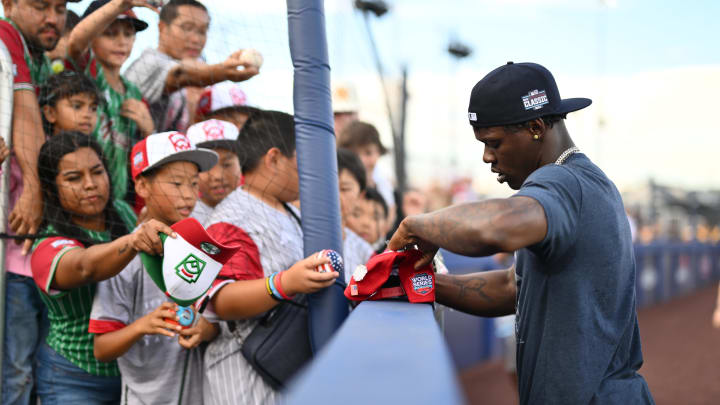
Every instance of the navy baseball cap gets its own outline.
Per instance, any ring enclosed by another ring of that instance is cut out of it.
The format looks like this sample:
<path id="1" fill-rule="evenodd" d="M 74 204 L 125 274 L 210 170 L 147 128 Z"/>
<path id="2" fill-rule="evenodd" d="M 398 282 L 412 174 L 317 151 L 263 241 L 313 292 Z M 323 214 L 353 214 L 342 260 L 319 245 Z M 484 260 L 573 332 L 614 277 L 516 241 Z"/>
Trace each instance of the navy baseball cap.
<path id="1" fill-rule="evenodd" d="M 509 62 L 489 73 L 474 86 L 471 93 L 468 111 L 468 117 L 471 125 L 475 127 L 489 127 L 516 124 L 528 121 L 548 115 L 560 115 L 579 110 L 590 105 L 592 101 L 586 98 L 579 98 L 561 99 L 555 80 L 549 70 L 539 64 L 531 63 L 517 63 Z"/>
<path id="2" fill-rule="evenodd" d="M 117 16 L 117 19 L 125 19 L 130 20 L 137 33 L 144 30 L 148 27 L 147 23 L 139 19 L 136 15 L 131 9 Z M 97 10 L 111 1 L 112 0 L 96 0 L 92 1 L 83 14 L 81 20 L 85 18 L 89 15 Z"/>

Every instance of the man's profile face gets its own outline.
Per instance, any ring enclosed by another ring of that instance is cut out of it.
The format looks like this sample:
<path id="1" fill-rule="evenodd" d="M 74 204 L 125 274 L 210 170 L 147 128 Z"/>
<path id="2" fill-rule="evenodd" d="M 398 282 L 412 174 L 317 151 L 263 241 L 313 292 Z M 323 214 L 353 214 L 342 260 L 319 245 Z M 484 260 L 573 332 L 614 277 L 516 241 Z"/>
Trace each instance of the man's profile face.
<path id="1" fill-rule="evenodd" d="M 526 178 L 540 165 L 540 150 L 542 145 L 541 141 L 533 140 L 532 136 L 527 129 L 522 129 L 515 132 L 508 130 L 504 127 L 492 127 L 488 128 L 473 128 L 476 139 L 484 144 L 483 161 L 491 165 L 491 171 L 498 174 L 498 182 L 507 183 L 513 190 L 518 190 Z"/>
<path id="2" fill-rule="evenodd" d="M 2 0 L 5 15 L 16 24 L 30 47 L 47 51 L 54 49 L 64 29 L 66 16 L 66 0 Z"/>

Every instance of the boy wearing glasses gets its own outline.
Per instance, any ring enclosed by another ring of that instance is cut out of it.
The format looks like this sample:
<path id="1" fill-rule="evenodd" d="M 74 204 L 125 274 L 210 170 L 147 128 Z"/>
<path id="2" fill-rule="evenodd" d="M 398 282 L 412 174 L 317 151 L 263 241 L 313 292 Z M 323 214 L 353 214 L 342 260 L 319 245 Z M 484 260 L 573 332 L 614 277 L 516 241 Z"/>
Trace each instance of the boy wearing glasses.
<path id="1" fill-rule="evenodd" d="M 202 87 L 228 80 L 236 82 L 247 80 L 258 73 L 257 68 L 240 62 L 241 50 L 232 53 L 225 61 L 218 64 L 206 64 L 201 61 L 201 54 L 206 42 L 210 19 L 206 6 L 195 0 L 172 0 L 160 10 L 159 35 L 159 44 L 157 49 L 147 48 L 126 72 L 127 77 L 139 87 L 146 100 L 150 103 L 150 110 L 158 131 L 174 130 L 185 131 L 194 121 L 197 102 L 203 91 Z"/>

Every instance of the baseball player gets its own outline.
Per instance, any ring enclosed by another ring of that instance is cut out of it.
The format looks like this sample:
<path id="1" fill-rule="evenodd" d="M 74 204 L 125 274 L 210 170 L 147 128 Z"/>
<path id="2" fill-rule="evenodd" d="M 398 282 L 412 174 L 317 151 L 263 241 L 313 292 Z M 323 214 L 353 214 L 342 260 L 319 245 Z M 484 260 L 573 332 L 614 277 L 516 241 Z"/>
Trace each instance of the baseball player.
<path id="1" fill-rule="evenodd" d="M 509 63 L 491 72 L 476 84 L 470 96 L 469 119 L 476 139 L 484 145 L 483 159 L 502 182 L 518 192 L 511 197 L 457 205 L 438 211 L 405 218 L 390 241 L 389 248 L 395 250 L 415 244 L 425 253 L 415 266 L 420 267 L 433 257 L 439 247 L 467 256 L 485 256 L 500 252 L 516 251 L 516 264 L 509 269 L 457 276 L 437 274 L 437 302 L 483 317 L 516 313 L 517 363 L 520 404 L 654 404 L 645 379 L 637 372 L 643 362 L 636 313 L 635 282 L 636 270 L 629 226 L 620 195 L 612 181 L 575 146 L 564 123 L 565 114 L 589 106 L 592 100 L 582 98 L 562 99 L 551 72 L 536 63 Z"/>

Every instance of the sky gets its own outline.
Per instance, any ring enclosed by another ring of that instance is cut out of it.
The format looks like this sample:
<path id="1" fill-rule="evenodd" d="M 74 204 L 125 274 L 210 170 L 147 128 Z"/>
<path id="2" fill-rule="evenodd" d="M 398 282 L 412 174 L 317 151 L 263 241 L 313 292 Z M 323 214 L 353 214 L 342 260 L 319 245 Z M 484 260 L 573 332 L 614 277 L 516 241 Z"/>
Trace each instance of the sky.
<path id="1" fill-rule="evenodd" d="M 436 179 L 446 182 L 460 175 L 472 177 L 478 190 L 491 195 L 508 194 L 508 188 L 498 185 L 481 159 L 482 147 L 474 139 L 465 115 L 471 86 L 492 69 L 510 60 L 539 62 L 553 71 L 563 97 L 587 97 L 594 100 L 592 107 L 569 116 L 567 123 L 575 142 L 612 177 L 621 189 L 636 187 L 651 178 L 672 185 L 702 189 L 720 189 L 720 179 L 714 159 L 720 147 L 720 132 L 714 122 L 716 96 L 720 91 L 720 48 L 713 23 L 720 13 L 719 1 L 607 0 L 386 0 L 391 10 L 379 19 L 371 15 L 368 21 L 380 52 L 389 93 L 396 94 L 402 66 L 408 68 L 409 97 L 407 127 L 408 170 L 411 184 L 422 185 Z M 292 67 L 289 53 L 285 0 L 248 1 L 206 0 L 212 21 L 204 56 L 209 63 L 220 62 L 235 49 L 251 47 L 261 51 L 266 59 L 260 75 L 243 84 L 251 103 L 263 107 L 292 111 Z M 391 132 L 362 14 L 353 9 L 352 0 L 329 0 L 325 2 L 327 33 L 332 82 L 354 84 L 361 102 L 360 117 L 378 126 L 383 142 L 391 146 Z M 131 61 L 146 47 L 157 45 L 157 16 L 150 10 L 135 9 L 152 27 L 138 34 Z M 472 48 L 472 55 L 459 61 L 445 51 L 450 40 L 459 40 Z M 68 7 L 81 13 L 90 2 L 85 0 Z M 382 160 L 383 169 L 390 172 L 390 159 Z"/>

